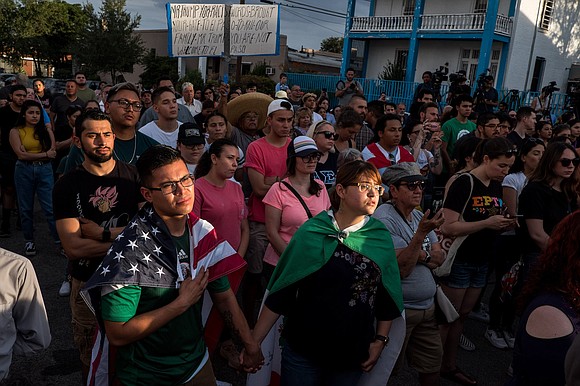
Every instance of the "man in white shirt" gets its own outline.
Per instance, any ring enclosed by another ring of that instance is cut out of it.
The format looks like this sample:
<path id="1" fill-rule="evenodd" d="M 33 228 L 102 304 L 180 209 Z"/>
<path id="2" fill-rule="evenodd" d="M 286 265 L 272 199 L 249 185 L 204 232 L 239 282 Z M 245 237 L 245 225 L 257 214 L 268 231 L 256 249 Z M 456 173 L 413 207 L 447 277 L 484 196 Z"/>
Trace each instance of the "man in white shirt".
<path id="1" fill-rule="evenodd" d="M 177 143 L 178 129 L 181 124 L 177 119 L 178 115 L 178 105 L 174 91 L 168 87 L 159 87 L 152 93 L 153 107 L 154 111 L 157 113 L 158 119 L 151 121 L 139 129 L 139 131 L 160 143 L 172 147 Z"/>
<path id="2" fill-rule="evenodd" d="M 189 82 L 184 82 L 182 86 L 182 98 L 177 99 L 177 103 L 178 103 L 186 107 L 190 112 L 194 116 L 200 113 L 202 109 L 202 103 L 194 98 L 195 92 L 193 84 Z"/>

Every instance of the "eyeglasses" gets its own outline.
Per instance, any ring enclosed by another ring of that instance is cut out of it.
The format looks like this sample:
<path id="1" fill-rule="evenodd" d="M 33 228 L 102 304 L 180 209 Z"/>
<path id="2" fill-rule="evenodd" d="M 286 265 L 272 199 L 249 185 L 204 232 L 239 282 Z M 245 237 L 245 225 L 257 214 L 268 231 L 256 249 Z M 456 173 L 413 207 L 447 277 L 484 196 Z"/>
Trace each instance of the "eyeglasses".
<path id="1" fill-rule="evenodd" d="M 205 144 L 203 143 L 199 144 L 187 145 L 182 145 L 186 148 L 190 150 L 203 149 L 205 146 Z"/>
<path id="2" fill-rule="evenodd" d="M 128 110 L 130 105 L 132 107 L 134 111 L 141 111 L 143 107 L 143 105 L 140 101 L 130 102 L 129 100 L 125 99 L 120 99 L 116 100 L 112 100 L 108 102 L 110 103 L 115 102 L 119 104 L 123 109 Z"/>
<path id="3" fill-rule="evenodd" d="M 322 131 L 315 133 L 315 135 L 322 134 L 327 139 L 332 139 L 336 141 L 339 137 L 339 135 L 330 131 Z"/>
<path id="4" fill-rule="evenodd" d="M 559 161 L 563 167 L 567 167 L 571 165 L 569 164 L 573 164 L 574 166 L 575 167 L 579 165 L 580 163 L 580 158 L 568 159 L 570 158 L 563 158 L 559 160 Z"/>
<path id="5" fill-rule="evenodd" d="M 151 187 L 145 187 L 150 190 L 161 191 L 165 195 L 174 194 L 177 190 L 177 185 L 180 184 L 184 188 L 190 187 L 194 185 L 194 180 L 193 176 L 188 174 L 180 179 L 179 181 L 171 181 L 161 184 L 159 188 Z"/>
<path id="6" fill-rule="evenodd" d="M 354 183 L 346 185 L 347 186 L 357 186 L 359 191 L 368 193 L 372 190 L 380 196 L 384 193 L 385 189 L 384 187 L 380 185 L 376 185 L 369 183 L 360 182 L 358 183 Z"/>
<path id="7" fill-rule="evenodd" d="M 414 192 L 415 191 L 416 191 L 418 187 L 420 190 L 424 190 L 425 186 L 426 185 L 424 181 L 416 181 L 412 182 L 402 182 L 397 185 L 402 186 L 406 186 L 409 190 Z"/>
<path id="8" fill-rule="evenodd" d="M 317 163 L 321 158 L 321 154 L 317 152 L 315 152 L 305 156 L 301 157 L 303 161 L 303 162 L 308 163 L 316 161 Z"/>
<path id="9" fill-rule="evenodd" d="M 494 129 L 496 129 L 500 126 L 496 124 L 485 124 L 484 127 Z"/>

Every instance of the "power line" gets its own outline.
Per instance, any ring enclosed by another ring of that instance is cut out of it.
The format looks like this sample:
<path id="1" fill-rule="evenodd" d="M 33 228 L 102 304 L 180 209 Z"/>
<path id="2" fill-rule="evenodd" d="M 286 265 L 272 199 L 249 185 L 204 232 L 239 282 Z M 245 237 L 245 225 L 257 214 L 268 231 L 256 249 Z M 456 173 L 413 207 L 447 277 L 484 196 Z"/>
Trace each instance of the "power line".
<path id="1" fill-rule="evenodd" d="M 342 34 L 345 32 L 343 31 L 337 31 L 333 29 L 318 23 L 314 20 L 310 19 L 306 16 L 295 11 L 293 11 L 289 9 L 284 9 L 285 11 L 294 15 L 295 16 L 320 27 L 331 31 L 338 34 Z M 337 23 L 332 23 L 335 24 L 339 24 Z"/>
<path id="2" fill-rule="evenodd" d="M 279 5 L 285 7 L 305 10 L 308 11 L 313 12 L 317 11 L 317 13 L 326 15 L 343 19 L 347 17 L 343 14 L 342 14 L 332 11 L 325 10 L 321 8 L 309 6 L 308 8 L 306 7 L 302 7 L 294 5 L 279 3 L 269 0 L 260 0 L 260 2 L 273 5 Z"/>

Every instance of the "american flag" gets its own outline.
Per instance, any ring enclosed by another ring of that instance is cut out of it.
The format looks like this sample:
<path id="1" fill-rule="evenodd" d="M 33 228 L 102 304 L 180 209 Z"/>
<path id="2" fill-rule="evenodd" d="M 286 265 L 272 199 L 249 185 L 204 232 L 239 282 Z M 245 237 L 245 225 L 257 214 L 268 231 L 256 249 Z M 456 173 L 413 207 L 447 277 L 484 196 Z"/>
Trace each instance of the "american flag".
<path id="1" fill-rule="evenodd" d="M 138 213 L 115 240 L 95 273 L 86 284 L 82 292 L 83 297 L 99 321 L 100 328 L 94 344 L 88 385 L 109 385 L 114 356 L 104 333 L 103 324 L 100 318 L 99 308 L 102 286 L 113 285 L 137 285 L 143 287 L 178 288 L 185 275 L 180 266 L 176 248 L 170 233 L 165 224 L 150 204 L 146 204 Z M 198 270 L 203 267 L 208 269 L 210 282 L 227 275 L 232 289 L 235 293 L 241 280 L 246 263 L 227 241 L 219 239 L 213 226 L 190 212 L 187 221 L 190 239 L 190 257 L 189 271 L 194 278 Z M 203 318 L 206 327 L 205 332 L 206 343 L 211 353 L 217 344 L 223 324 L 216 310 L 212 309 Z M 204 310 L 211 309 L 204 304 Z"/>

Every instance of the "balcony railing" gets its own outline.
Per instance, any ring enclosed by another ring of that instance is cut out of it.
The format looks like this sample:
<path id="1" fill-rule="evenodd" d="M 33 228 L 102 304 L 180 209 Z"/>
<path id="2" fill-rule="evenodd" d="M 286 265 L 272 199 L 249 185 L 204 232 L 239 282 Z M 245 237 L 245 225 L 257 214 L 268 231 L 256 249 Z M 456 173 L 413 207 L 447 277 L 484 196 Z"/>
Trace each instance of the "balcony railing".
<path id="1" fill-rule="evenodd" d="M 479 13 L 468 14 L 422 15 L 421 17 L 420 30 L 427 32 L 459 31 L 483 31 L 485 23 L 485 14 Z M 351 28 L 351 32 L 385 32 L 412 31 L 413 16 L 408 16 L 402 15 L 399 16 L 353 17 L 353 22 Z M 510 36 L 512 28 L 512 19 L 502 15 L 498 15 L 496 21 L 495 32 L 502 35 Z"/>
<path id="2" fill-rule="evenodd" d="M 384 17 L 353 17 L 353 21 L 351 29 L 351 32 L 373 32 L 396 31 L 412 31 L 413 16 L 386 16 Z"/>

